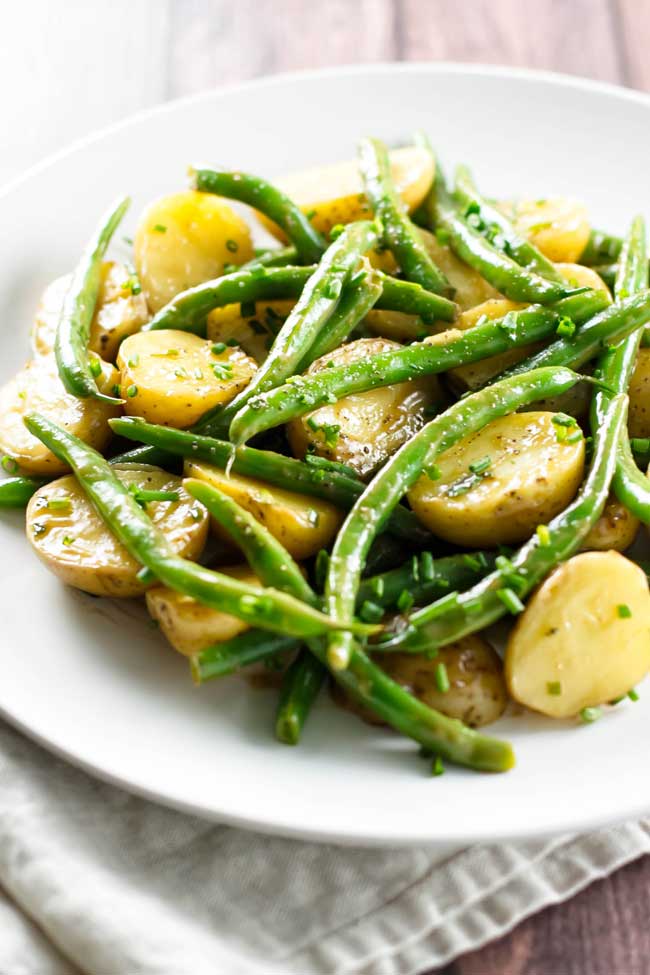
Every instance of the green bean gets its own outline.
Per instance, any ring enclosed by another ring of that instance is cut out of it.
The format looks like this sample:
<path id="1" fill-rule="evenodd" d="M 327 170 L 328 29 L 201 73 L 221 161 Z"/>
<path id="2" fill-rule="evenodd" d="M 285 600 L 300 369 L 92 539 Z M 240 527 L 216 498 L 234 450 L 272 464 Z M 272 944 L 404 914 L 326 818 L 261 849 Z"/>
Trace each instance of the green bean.
<path id="1" fill-rule="evenodd" d="M 309 279 L 315 271 L 315 267 L 271 267 L 260 266 L 247 268 L 244 264 L 238 271 L 204 283 L 180 293 L 157 313 L 142 330 L 177 329 L 205 336 L 207 315 L 215 308 L 230 304 L 285 298 L 298 298 Z M 426 291 L 421 286 L 377 272 L 382 285 L 382 293 L 377 302 L 376 309 L 399 311 L 420 317 L 424 323 L 429 325 L 438 320 L 453 321 L 457 313 L 457 306 L 446 298 Z"/>
<path id="2" fill-rule="evenodd" d="M 609 401 L 604 412 L 600 428 L 593 430 L 595 447 L 588 475 L 575 500 L 548 524 L 546 537 L 542 540 L 537 533 L 513 555 L 473 587 L 462 593 L 451 594 L 411 615 L 408 627 L 375 649 L 423 652 L 447 644 L 493 623 L 509 611 L 500 594 L 513 593 L 521 600 L 557 565 L 578 551 L 584 539 L 599 517 L 605 505 L 616 463 L 616 445 L 626 421 L 627 396 L 619 393 Z"/>
<path id="3" fill-rule="evenodd" d="M 650 291 L 644 291 L 611 305 L 590 320 L 572 336 L 565 336 L 556 340 L 538 352 L 517 363 L 499 375 L 498 379 L 509 378 L 538 368 L 550 366 L 566 366 L 572 368 L 578 368 L 596 356 L 607 345 L 620 340 L 643 326 L 650 318 Z"/>
<path id="4" fill-rule="evenodd" d="M 373 355 L 364 359 L 331 368 L 309 376 L 295 376 L 286 384 L 252 397 L 230 424 L 230 439 L 238 446 L 257 434 L 350 395 L 442 372 L 547 338 L 554 333 L 560 319 L 568 308 L 579 317 L 603 306 L 607 298 L 596 292 L 588 292 L 557 303 L 554 307 L 531 306 L 497 320 L 484 320 L 470 329 L 450 333 L 446 342 L 438 341 L 417 343 Z"/>
<path id="5" fill-rule="evenodd" d="M 34 493 L 48 481 L 40 478 L 25 476 L 14 476 L 0 480 L 0 508 L 24 508 Z"/>
<path id="6" fill-rule="evenodd" d="M 443 174 L 437 164 L 435 181 L 428 198 L 430 229 L 442 228 L 449 236 L 449 243 L 452 249 L 463 261 L 476 270 L 499 291 L 512 300 L 545 304 L 569 295 L 573 289 L 566 283 L 550 281 L 523 267 L 496 248 L 462 218 L 456 205 L 445 184 Z"/>
<path id="7" fill-rule="evenodd" d="M 497 383 L 454 404 L 424 427 L 395 453 L 370 483 L 349 513 L 336 539 L 330 558 L 325 590 L 325 606 L 330 615 L 348 620 L 352 619 L 362 570 L 372 540 L 404 493 L 410 489 L 428 464 L 432 464 L 437 454 L 450 447 L 463 437 L 481 429 L 490 421 L 537 400 L 566 391 L 578 382 L 580 377 L 568 369 L 544 369 Z M 344 669 L 348 664 L 353 643 L 344 632 L 332 634 L 328 640 L 328 660 L 333 669 Z"/>
<path id="8" fill-rule="evenodd" d="M 623 238 L 596 229 L 592 229 L 586 246 L 579 259 L 579 263 L 589 266 L 617 261 L 623 246 Z"/>
<path id="9" fill-rule="evenodd" d="M 455 177 L 454 196 L 463 208 L 467 219 L 471 217 L 481 224 L 477 228 L 494 246 L 503 251 L 520 265 L 550 281 L 566 284 L 555 264 L 551 261 L 533 244 L 516 230 L 511 221 L 479 193 L 468 167 L 460 165 L 456 170 Z"/>
<path id="10" fill-rule="evenodd" d="M 248 447 L 234 448 L 228 442 L 168 427 L 150 424 L 138 417 L 121 417 L 110 421 L 113 431 L 123 437 L 150 445 L 147 449 L 154 450 L 163 455 L 174 455 L 207 462 L 222 469 L 226 468 L 233 457 L 231 469 L 238 474 L 255 478 L 284 489 L 326 500 L 347 511 L 365 489 L 365 484 L 357 478 L 336 470 L 324 470 L 310 463 L 297 460 L 274 452 Z M 401 506 L 397 506 L 387 526 L 390 532 L 411 543 L 421 546 L 431 544 L 431 535 L 418 521 L 414 514 Z M 136 456 L 136 462 L 156 463 L 149 459 L 145 461 Z"/>
<path id="11" fill-rule="evenodd" d="M 271 631 L 299 637 L 317 635 L 335 627 L 335 621 L 295 598 L 272 589 L 260 589 L 182 558 L 177 555 L 165 536 L 152 522 L 133 496 L 117 477 L 111 467 L 99 453 L 43 416 L 33 414 L 24 418 L 27 428 L 61 460 L 70 466 L 80 485 L 107 526 L 133 557 L 150 571 L 162 584 L 196 599 L 205 605 Z"/>
<path id="12" fill-rule="evenodd" d="M 63 304 L 57 328 L 54 348 L 59 376 L 67 392 L 80 398 L 90 397 L 113 403 L 122 401 L 101 392 L 97 386 L 95 376 L 91 368 L 88 347 L 90 329 L 100 287 L 102 261 L 111 239 L 130 204 L 130 199 L 126 197 L 119 200 L 102 219 L 99 226 L 87 245 L 75 270 Z"/>
<path id="13" fill-rule="evenodd" d="M 360 584 L 357 599 L 357 611 L 367 602 L 374 603 L 382 608 L 395 607 L 404 590 L 411 595 L 416 606 L 423 602 L 468 587 L 494 567 L 495 555 L 489 552 L 478 552 L 453 555 L 435 559 L 430 552 L 426 551 L 413 557 L 399 567 L 362 580 Z"/>
<path id="14" fill-rule="evenodd" d="M 449 294 L 450 286 L 445 276 L 437 267 L 431 258 L 416 228 L 410 220 L 403 204 L 392 182 L 389 157 L 385 146 L 378 139 L 361 139 L 358 147 L 359 167 L 364 181 L 366 196 L 374 213 L 383 227 L 382 242 L 393 254 L 406 278 L 433 292 Z"/>
<path id="15" fill-rule="evenodd" d="M 302 641 L 293 637 L 268 632 L 258 629 L 249 629 L 228 640 L 210 645 L 190 658 L 191 673 L 195 683 L 199 684 L 212 679 L 230 675 L 261 660 L 272 658 L 280 653 L 287 653 L 298 650 Z"/>
<path id="16" fill-rule="evenodd" d="M 298 207 L 282 192 L 262 178 L 244 172 L 207 169 L 190 169 L 190 175 L 194 186 L 197 191 L 211 193 L 248 204 L 266 215 L 284 231 L 294 246 L 303 263 L 308 264 L 319 260 L 326 248 L 326 242 Z"/>
<path id="17" fill-rule="evenodd" d="M 628 433 L 623 430 L 617 449 L 617 464 L 611 487 L 619 501 L 637 517 L 646 523 L 650 523 L 650 481 L 637 467 L 632 454 Z M 648 286 L 648 268 L 645 224 L 642 217 L 638 217 L 633 221 L 620 253 L 618 269 L 615 285 L 615 296 L 619 298 L 637 293 Z M 626 392 L 635 364 L 642 336 L 641 330 L 637 330 L 615 346 L 603 351 L 598 362 L 598 374 L 607 388 L 619 393 Z M 592 426 L 598 427 L 611 394 L 604 390 L 597 393 L 592 402 Z"/>
<path id="18" fill-rule="evenodd" d="M 359 649 L 353 648 L 348 669 L 343 672 L 335 672 L 334 677 L 349 694 L 398 730 L 450 761 L 478 769 L 492 771 L 504 771 L 512 767 L 514 760 L 510 746 L 506 743 L 479 735 L 456 720 L 447 717 L 425 706 L 393 681 Z M 293 561 L 262 524 L 252 519 L 238 536 L 246 555 L 252 560 L 266 579 L 282 576 L 286 585 L 296 587 L 295 591 L 303 593 L 315 602 L 317 598 Z M 327 650 L 324 640 L 308 638 L 307 645 L 310 651 L 323 666 L 327 666 Z M 201 653 L 191 663 L 193 675 L 199 682 L 209 663 Z M 200 482 L 195 482 L 200 485 L 202 499 L 210 503 L 215 495 Z M 265 547 L 270 553 L 264 562 L 258 560 L 258 552 Z M 198 498 L 194 482 L 187 483 Z"/>
<path id="19" fill-rule="evenodd" d="M 275 730 L 277 739 L 285 744 L 294 745 L 298 744 L 308 715 L 321 689 L 327 673 L 326 669 L 309 650 L 303 649 L 291 664 L 284 676 L 276 714 Z"/>
<path id="20" fill-rule="evenodd" d="M 314 361 L 341 345 L 375 304 L 382 292 L 382 286 L 379 275 L 368 265 L 359 272 L 358 280 L 352 279 L 344 289 L 338 307 L 329 321 L 327 329 L 321 332 L 297 368 L 296 372 L 303 372 Z"/>

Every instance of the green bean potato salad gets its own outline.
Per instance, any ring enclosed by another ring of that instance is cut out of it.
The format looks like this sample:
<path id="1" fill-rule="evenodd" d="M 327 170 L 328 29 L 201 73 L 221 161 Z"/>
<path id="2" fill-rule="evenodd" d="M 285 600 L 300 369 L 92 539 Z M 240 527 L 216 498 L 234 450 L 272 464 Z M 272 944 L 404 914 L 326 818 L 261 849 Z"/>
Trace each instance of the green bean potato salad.
<path id="1" fill-rule="evenodd" d="M 638 699 L 636 688 L 650 669 L 650 596 L 645 568 L 629 553 L 642 524 L 650 525 L 650 385 L 648 253 L 644 219 L 634 216 L 622 238 L 591 227 L 586 207 L 566 197 L 499 199 L 483 194 L 465 163 L 447 178 L 426 137 L 417 133 L 411 144 L 391 149 L 375 138 L 362 138 L 354 159 L 270 181 L 247 172 L 189 167 L 189 187 L 150 203 L 137 221 L 129 263 L 109 255 L 130 203 L 126 196 L 113 203 L 81 246 L 78 264 L 45 288 L 33 321 L 28 363 L 0 390 L 0 508 L 26 508 L 26 534 L 34 553 L 63 583 L 99 597 L 140 599 L 166 642 L 186 659 L 194 683 L 251 676 L 250 685 L 278 693 L 274 733 L 279 743 L 298 745 L 319 694 L 364 721 L 412 739 L 435 777 L 451 765 L 503 773 L 516 764 L 511 744 L 483 730 L 507 713 L 519 721 L 528 710 L 562 722 L 566 734 Z"/>

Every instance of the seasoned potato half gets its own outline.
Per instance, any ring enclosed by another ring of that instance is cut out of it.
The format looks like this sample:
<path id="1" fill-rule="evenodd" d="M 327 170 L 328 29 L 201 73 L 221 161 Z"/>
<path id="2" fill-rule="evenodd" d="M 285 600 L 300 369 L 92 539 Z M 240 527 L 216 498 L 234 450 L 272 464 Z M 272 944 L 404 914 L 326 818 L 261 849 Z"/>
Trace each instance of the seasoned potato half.
<path id="1" fill-rule="evenodd" d="M 622 505 L 615 496 L 611 495 L 601 516 L 586 537 L 581 548 L 586 551 L 594 550 L 599 551 L 615 550 L 621 552 L 627 550 L 635 540 L 640 524 L 639 520 Z"/>
<path id="2" fill-rule="evenodd" d="M 554 414 L 547 412 L 527 412 L 497 419 L 489 423 L 479 432 L 465 438 L 438 458 L 436 464 L 441 477 L 434 480 L 427 474 L 422 475 L 408 494 L 410 505 L 423 523 L 443 539 L 465 547 L 490 547 L 525 541 L 540 523 L 545 523 L 561 511 L 573 498 L 582 480 L 584 464 L 584 440 L 578 427 L 571 429 L 570 442 L 558 440 L 558 429 L 553 422 Z"/>
<path id="3" fill-rule="evenodd" d="M 173 647 L 180 653 L 190 657 L 212 644 L 229 640 L 249 628 L 249 624 L 228 614 L 207 607 L 190 597 L 163 586 L 156 586 L 147 590 L 146 596 L 147 607 L 151 617 L 158 622 L 160 629 Z M 222 567 L 219 571 L 237 580 L 254 585 L 260 585 L 260 581 L 247 565 Z"/>
<path id="4" fill-rule="evenodd" d="M 198 478 L 211 484 L 231 497 L 265 526 L 272 535 L 281 542 L 294 558 L 303 559 L 313 555 L 330 544 L 343 520 L 344 514 L 328 502 L 288 491 L 251 478 L 232 473 L 228 477 L 222 470 L 207 464 L 187 461 L 185 465 L 185 476 Z M 213 521 L 213 528 L 220 537 L 230 540 L 217 523 Z"/>
<path id="5" fill-rule="evenodd" d="M 315 228 L 326 235 L 336 225 L 372 217 L 364 192 L 363 183 L 356 159 L 292 173 L 275 181 L 276 185 L 286 193 L 309 217 Z M 429 151 L 413 146 L 390 151 L 391 173 L 395 187 L 409 210 L 415 209 L 423 200 L 433 180 L 434 170 L 433 159 Z M 265 225 L 278 239 L 285 239 L 281 229 L 261 214 L 260 216 Z"/>
<path id="6" fill-rule="evenodd" d="M 514 223 L 518 231 L 527 238 L 551 260 L 557 262 L 576 262 L 580 257 L 588 241 L 591 227 L 587 210 L 583 203 L 564 197 L 552 197 L 548 199 L 505 201 L 499 206 Z"/>
<path id="7" fill-rule="evenodd" d="M 392 653 L 375 654 L 374 661 L 394 680 L 424 703 L 450 717 L 459 719 L 472 727 L 480 727 L 496 721 L 504 712 L 508 698 L 501 660 L 493 648 L 481 635 L 469 635 L 440 649 L 432 660 L 420 654 Z M 370 710 L 360 705 L 336 685 L 331 689 L 336 702 L 358 714 L 362 719 L 372 724 L 381 724 L 380 719 Z M 438 674 L 441 663 L 446 671 L 449 687 L 448 691 L 441 691 L 438 686 Z"/>
<path id="8" fill-rule="evenodd" d="M 25 367 L 0 390 L 0 453 L 10 456 L 24 471 L 36 474 L 55 475 L 67 471 L 67 466 L 26 429 L 22 418 L 31 413 L 40 413 L 99 451 L 103 450 L 112 436 L 107 421 L 119 415 L 121 407 L 95 399 L 80 399 L 66 391 L 59 378 L 54 355 L 39 357 L 27 363 Z M 101 372 L 96 381 L 102 392 L 112 395 L 119 381 L 119 373 L 110 363 L 101 362 Z"/>
<path id="9" fill-rule="evenodd" d="M 127 336 L 140 330 L 149 318 L 146 302 L 136 278 L 130 274 L 124 265 L 113 261 L 103 262 L 100 290 L 90 332 L 89 348 L 107 361 L 114 362 L 120 342 Z M 58 324 L 64 300 L 73 275 L 67 274 L 54 280 L 44 291 L 32 326 L 31 343 L 34 355 L 49 355 L 53 351 Z"/>
<path id="10" fill-rule="evenodd" d="M 331 405 L 324 406 L 287 424 L 287 432 L 291 446 L 296 456 L 303 457 L 309 451 L 347 465 L 354 469 L 360 477 L 368 477 L 425 423 L 427 409 L 442 399 L 439 383 L 434 376 L 394 385 L 348 396 Z M 327 369 L 329 362 L 339 366 L 400 347 L 398 343 L 378 338 L 363 338 L 344 345 L 318 359 L 309 367 L 307 374 L 317 373 Z"/>
<path id="11" fill-rule="evenodd" d="M 216 345 L 193 334 L 175 330 L 160 330 L 132 335 L 122 343 L 118 356 L 118 365 L 121 375 L 121 394 L 125 401 L 125 411 L 130 415 L 141 416 L 151 422 L 185 428 L 195 423 L 205 412 L 234 398 L 249 382 L 257 367 L 256 363 L 238 347 L 227 346 L 223 343 Z"/>
<path id="12" fill-rule="evenodd" d="M 632 375 L 629 387 L 628 429 L 631 437 L 638 437 L 645 438 L 650 437 L 650 348 L 639 348 L 635 368 Z"/>
<path id="13" fill-rule="evenodd" d="M 209 314 L 207 320 L 207 337 L 214 342 L 236 341 L 242 349 L 258 363 L 262 363 L 266 358 L 272 342 L 295 304 L 295 300 L 279 300 L 260 301 L 249 307 L 245 304 L 233 304 L 216 309 Z"/>
<path id="14" fill-rule="evenodd" d="M 29 502 L 26 515 L 26 530 L 28 538 L 41 561 L 66 584 L 95 595 L 117 597 L 141 596 L 146 587 L 136 576 L 142 566 L 133 559 L 105 525 L 73 476 L 65 476 L 40 488 Z M 179 555 L 192 559 L 198 558 L 203 548 L 208 530 L 207 510 L 184 491 L 181 480 L 157 468 L 132 465 L 115 465 L 115 472 L 124 484 L 148 490 L 177 492 L 180 500 L 148 502 L 145 509 L 156 526 L 164 532 L 168 540 Z"/>
<path id="15" fill-rule="evenodd" d="M 253 246 L 247 224 L 224 200 L 213 195 L 188 190 L 159 198 L 149 205 L 140 218 L 134 241 L 135 263 L 148 306 L 155 313 L 181 291 L 221 275 L 226 264 L 241 264 L 253 258 Z"/>
<path id="16" fill-rule="evenodd" d="M 505 671 L 508 688 L 513 698 L 528 707 L 554 718 L 566 718 L 576 715 L 584 708 L 609 702 L 626 693 L 645 676 L 650 668 L 650 597 L 645 572 L 616 551 L 583 553 L 575 556 L 555 570 L 533 595 L 510 635 L 506 651 Z"/>

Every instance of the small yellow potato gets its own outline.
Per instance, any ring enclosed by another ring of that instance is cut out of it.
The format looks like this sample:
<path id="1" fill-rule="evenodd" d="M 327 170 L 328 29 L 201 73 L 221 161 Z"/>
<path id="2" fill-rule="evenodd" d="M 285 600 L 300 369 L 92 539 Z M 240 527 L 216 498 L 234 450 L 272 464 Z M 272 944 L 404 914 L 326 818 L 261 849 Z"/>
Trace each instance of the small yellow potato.
<path id="1" fill-rule="evenodd" d="M 591 227 L 587 210 L 583 203 L 564 197 L 551 197 L 538 200 L 527 199 L 503 202 L 500 207 L 503 211 L 514 223 L 517 230 L 526 237 L 553 262 L 574 262 L 578 261 L 588 241 Z"/>
<path id="2" fill-rule="evenodd" d="M 628 430 L 631 437 L 650 438 L 650 348 L 639 348 L 635 367 L 629 386 Z"/>
<path id="3" fill-rule="evenodd" d="M 362 178 L 356 160 L 342 162 L 313 168 L 290 174 L 274 181 L 309 217 L 314 227 L 322 233 L 327 235 L 334 226 L 373 217 L 365 196 Z M 389 155 L 393 182 L 402 200 L 410 211 L 415 210 L 423 200 L 433 180 L 434 164 L 431 154 L 422 148 L 410 146 L 391 151 Z M 279 227 L 260 214 L 263 224 L 279 239 L 286 239 Z"/>
<path id="4" fill-rule="evenodd" d="M 565 280 L 574 287 L 589 287 L 596 291 L 601 291 L 611 301 L 611 294 L 606 284 L 597 272 L 592 268 L 574 263 L 563 263 L 561 262 L 556 265 L 557 269 Z"/>
<path id="5" fill-rule="evenodd" d="M 584 465 L 584 439 L 578 426 L 570 431 L 578 435 L 575 442 L 559 442 L 551 412 L 528 412 L 495 419 L 477 433 L 469 435 L 438 457 L 436 464 L 441 476 L 433 481 L 425 472 L 407 495 L 410 505 L 423 523 L 441 538 L 465 547 L 485 547 L 522 542 L 530 536 L 538 524 L 547 522 L 562 510 L 573 498 L 582 480 Z M 480 469 L 474 474 L 471 466 Z"/>
<path id="6" fill-rule="evenodd" d="M 435 235 L 421 228 L 420 234 L 427 250 L 434 262 L 445 275 L 454 291 L 454 299 L 462 310 L 472 308 L 492 298 L 500 297 L 499 292 L 491 285 L 476 271 L 459 259 L 446 244 L 441 244 Z"/>
<path id="7" fill-rule="evenodd" d="M 231 639 L 249 628 L 249 624 L 226 613 L 209 608 L 191 597 L 175 591 L 164 586 L 156 586 L 147 590 L 146 595 L 147 608 L 151 617 L 158 622 L 160 629 L 173 647 L 181 654 L 190 656 L 213 644 Z M 220 568 L 220 572 L 239 581 L 254 585 L 260 585 L 260 581 L 247 565 L 237 565 Z"/>
<path id="8" fill-rule="evenodd" d="M 367 478 L 426 422 L 426 410 L 442 400 L 438 379 L 432 376 L 347 396 L 333 404 L 324 406 L 287 424 L 287 433 L 293 452 L 299 457 L 304 457 L 308 451 L 349 466 L 361 477 Z M 307 371 L 308 376 L 323 371 L 331 363 L 339 366 L 400 347 L 398 343 L 378 338 L 363 338 L 342 346 L 316 360 Z"/>
<path id="9" fill-rule="evenodd" d="M 102 264 L 100 290 L 90 332 L 89 348 L 106 361 L 114 362 L 120 343 L 125 337 L 139 331 L 149 318 L 145 297 L 141 292 L 136 278 L 130 274 L 124 265 L 113 261 L 107 261 Z M 64 300 L 73 275 L 67 274 L 54 280 L 44 291 L 32 326 L 31 343 L 34 355 L 49 355 L 53 351 L 58 324 Z"/>
<path id="10" fill-rule="evenodd" d="M 160 330 L 136 334 L 126 339 L 120 347 L 117 364 L 121 374 L 121 392 L 127 414 L 143 417 L 150 422 L 184 428 L 191 426 L 208 410 L 227 403 L 246 387 L 257 368 L 257 364 L 238 347 L 218 346 L 193 334 L 177 330 Z"/>
<path id="11" fill-rule="evenodd" d="M 492 378 L 540 348 L 539 342 L 507 351 L 464 366 L 460 366 L 449 370 L 447 376 L 451 388 L 458 393 L 481 388 L 488 383 Z M 482 319 L 496 320 L 510 313 L 525 308 L 524 304 L 516 303 L 504 298 L 489 299 L 461 313 L 454 327 L 463 330 L 471 329 Z"/>
<path id="12" fill-rule="evenodd" d="M 211 484 L 232 498 L 259 521 L 280 542 L 294 558 L 300 560 L 310 557 L 330 544 L 343 521 L 344 513 L 329 503 L 320 499 L 298 494 L 231 472 L 229 476 L 222 470 L 204 463 L 185 461 L 185 476 L 197 478 Z M 230 539 L 213 519 L 213 529 L 219 537 Z"/>
<path id="13" fill-rule="evenodd" d="M 623 552 L 629 548 L 635 540 L 640 524 L 639 520 L 622 505 L 615 496 L 610 495 L 602 514 L 585 539 L 582 545 L 582 550 L 587 551 L 593 550 L 598 551 L 614 550 Z"/>
<path id="14" fill-rule="evenodd" d="M 66 584 L 95 595 L 117 597 L 132 597 L 142 595 L 147 587 L 136 577 L 141 568 L 106 526 L 79 485 L 75 477 L 70 475 L 52 482 L 39 489 L 30 500 L 26 514 L 27 537 L 40 560 Z M 115 465 L 114 470 L 124 484 L 147 490 L 178 492 L 179 500 L 146 502 L 146 510 L 155 525 L 163 532 L 178 555 L 194 560 L 201 554 L 207 535 L 209 523 L 206 509 L 184 491 L 181 479 L 154 467 L 125 464 Z"/>
<path id="15" fill-rule="evenodd" d="M 650 597 L 645 572 L 616 551 L 581 553 L 559 566 L 535 592 L 511 633 L 506 649 L 505 672 L 508 689 L 516 702 L 554 718 L 567 718 L 578 714 L 582 709 L 607 703 L 626 693 L 645 676 L 650 668 Z"/>
<path id="16" fill-rule="evenodd" d="M 134 239 L 134 251 L 136 267 L 149 308 L 153 312 L 158 311 L 181 291 L 221 275 L 226 264 L 243 264 L 254 256 L 250 233 L 246 222 L 222 199 L 211 194 L 185 191 L 160 198 L 151 203 L 141 216 Z"/>
<path id="17" fill-rule="evenodd" d="M 112 435 L 107 421 L 119 415 L 120 406 L 91 398 L 80 399 L 66 391 L 59 377 L 54 355 L 38 357 L 28 362 L 19 373 L 0 389 L 0 453 L 13 459 L 22 470 L 33 474 L 56 475 L 67 471 L 68 467 L 26 429 L 22 418 L 31 413 L 40 413 L 99 451 L 105 448 Z M 101 372 L 96 381 L 102 393 L 113 395 L 120 377 L 114 366 L 100 360 Z"/>
<path id="18" fill-rule="evenodd" d="M 213 342 L 221 342 L 236 341 L 243 350 L 260 364 L 265 360 L 272 342 L 295 304 L 295 300 L 280 299 L 258 302 L 249 310 L 245 304 L 234 304 L 215 309 L 207 316 L 207 337 Z"/>

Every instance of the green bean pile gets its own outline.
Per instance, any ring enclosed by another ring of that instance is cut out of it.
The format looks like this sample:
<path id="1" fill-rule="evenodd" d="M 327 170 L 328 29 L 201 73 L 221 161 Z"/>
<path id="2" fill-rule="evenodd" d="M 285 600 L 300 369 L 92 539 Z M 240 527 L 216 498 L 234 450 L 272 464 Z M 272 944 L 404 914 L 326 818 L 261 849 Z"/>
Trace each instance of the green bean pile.
<path id="1" fill-rule="evenodd" d="M 635 686 L 650 671 L 650 596 L 645 569 L 628 553 L 640 524 L 650 525 L 650 481 L 636 460 L 650 457 L 650 299 L 645 222 L 637 215 L 623 238 L 593 229 L 583 204 L 565 198 L 498 200 L 482 193 L 466 164 L 448 182 L 426 136 L 418 133 L 412 145 L 390 151 L 379 139 L 362 138 L 355 161 L 276 182 L 240 171 L 190 167 L 190 189 L 153 201 L 137 222 L 131 266 L 105 257 L 128 206 L 125 196 L 102 218 L 71 274 L 50 284 L 34 319 L 31 360 L 0 392 L 1 508 L 26 508 L 26 535 L 37 557 L 64 582 L 94 595 L 145 599 L 149 615 L 187 663 L 195 684 L 239 673 L 278 687 L 275 737 L 296 746 L 305 734 L 310 713 L 329 686 L 333 701 L 372 724 L 386 725 L 415 742 L 437 777 L 448 763 L 499 773 L 515 765 L 511 744 L 478 729 L 501 718 L 511 701 L 551 718 L 590 723 L 626 698 L 638 700 Z M 505 650 L 496 652 L 491 625 L 508 621 Z M 256 251 L 252 237 L 263 229 L 276 241 Z"/>

